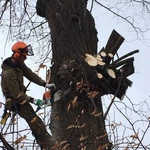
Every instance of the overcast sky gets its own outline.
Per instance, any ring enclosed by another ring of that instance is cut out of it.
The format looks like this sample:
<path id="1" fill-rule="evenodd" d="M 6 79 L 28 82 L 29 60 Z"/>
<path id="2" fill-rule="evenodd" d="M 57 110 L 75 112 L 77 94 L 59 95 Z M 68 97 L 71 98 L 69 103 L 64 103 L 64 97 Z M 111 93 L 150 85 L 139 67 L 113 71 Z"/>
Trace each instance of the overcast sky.
<path id="1" fill-rule="evenodd" d="M 144 35 L 138 34 L 138 35 L 140 39 L 138 39 L 137 34 L 131 26 L 126 22 L 114 16 L 113 14 L 109 13 L 105 10 L 104 9 L 97 6 L 93 11 L 93 15 L 95 19 L 96 27 L 98 31 L 98 36 L 99 40 L 98 47 L 99 45 L 99 50 L 104 46 L 105 46 L 108 39 L 113 29 L 114 29 L 124 37 L 125 39 L 124 43 L 123 43 L 118 51 L 118 53 L 120 57 L 125 54 L 134 50 L 139 49 L 140 51 L 141 52 L 135 54 L 134 56 L 135 60 L 134 63 L 135 69 L 135 73 L 128 78 L 132 81 L 133 81 L 133 85 L 130 89 L 130 86 L 127 91 L 127 95 L 130 99 L 124 98 L 123 102 L 128 106 L 132 108 L 132 106 L 130 102 L 131 99 L 132 103 L 136 104 L 135 108 L 137 112 L 144 111 L 148 113 L 144 115 L 150 116 L 149 110 L 150 102 L 150 85 L 149 81 L 150 73 L 149 69 L 150 67 L 150 61 L 149 57 L 150 53 L 150 43 L 149 39 L 150 31 L 147 31 Z M 130 4 L 130 8 L 127 4 L 127 6 L 122 5 L 121 10 L 117 12 L 124 11 L 129 13 L 126 14 L 130 16 L 134 15 L 137 20 L 136 21 L 135 25 L 143 29 L 146 27 L 146 22 L 148 26 L 149 25 L 148 20 L 144 19 L 144 17 L 147 18 L 147 16 L 144 12 L 139 15 L 139 16 L 134 14 L 137 12 L 142 12 L 141 8 L 137 4 L 134 10 Z M 130 111 L 129 109 L 125 109 L 124 105 L 123 105 L 119 103 L 115 103 L 122 112 L 126 112 L 128 110 L 128 113 L 126 113 L 131 121 L 137 121 L 134 125 L 137 130 L 137 132 L 141 133 L 143 133 L 138 135 L 141 137 L 148 125 L 148 121 L 147 123 L 138 121 L 137 120 L 141 120 L 141 117 L 144 119 L 146 118 L 141 114 L 141 116 Z M 115 120 L 115 122 L 119 124 L 120 122 L 124 125 L 128 125 L 128 122 L 122 118 L 124 119 L 114 105 L 111 109 L 109 121 Z M 150 135 L 149 129 L 144 139 L 145 143 L 149 145 L 149 141 L 147 137 Z M 121 126 L 118 131 L 120 138 L 123 133 L 124 129 Z M 129 137 L 131 135 L 134 133 L 130 129 L 127 133 Z M 103 101 L 104 102 L 108 102 L 109 98 L 104 96 Z M 144 104 L 143 105 L 143 101 L 146 101 L 148 105 Z M 112 1 L 113 4 L 116 1 Z M 146 15 L 144 16 L 141 15 Z"/>

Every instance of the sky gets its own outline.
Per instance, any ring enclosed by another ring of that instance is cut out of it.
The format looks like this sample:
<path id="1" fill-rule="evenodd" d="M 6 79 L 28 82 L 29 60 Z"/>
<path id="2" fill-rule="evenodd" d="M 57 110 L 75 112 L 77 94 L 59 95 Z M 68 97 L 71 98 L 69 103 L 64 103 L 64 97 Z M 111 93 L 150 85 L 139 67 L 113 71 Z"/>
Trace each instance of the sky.
<path id="1" fill-rule="evenodd" d="M 135 59 L 134 64 L 135 69 L 135 73 L 128 78 L 133 82 L 133 86 L 128 88 L 127 93 L 127 98 L 126 96 L 122 102 L 117 99 L 115 105 L 113 105 L 111 109 L 108 117 L 106 121 L 106 125 L 108 125 L 108 130 L 111 134 L 112 132 L 109 125 L 112 123 L 117 126 L 117 131 L 120 135 L 118 137 L 120 140 L 124 133 L 125 133 L 128 138 L 132 141 L 131 135 L 134 134 L 132 130 L 125 127 L 129 126 L 129 122 L 120 114 L 119 110 L 125 113 L 131 121 L 135 121 L 134 126 L 140 137 L 141 138 L 148 124 L 146 121 L 139 121 L 143 119 L 146 120 L 146 117 L 142 113 L 140 114 L 134 113 L 129 109 L 134 107 L 130 102 L 137 105 L 134 105 L 136 111 L 146 112 L 145 113 L 146 116 L 150 116 L 149 112 L 150 96 L 150 86 L 149 82 L 150 72 L 149 70 L 150 66 L 150 62 L 149 58 L 150 54 L 150 41 L 148 41 L 149 35 L 150 35 L 150 31 L 145 32 L 144 35 L 139 34 L 138 35 L 141 39 L 138 39 L 136 33 L 133 29 L 130 24 L 120 19 L 101 7 L 97 5 L 94 5 L 94 9 L 92 10 L 92 14 L 95 19 L 95 23 L 98 34 L 98 40 L 99 38 L 98 46 L 98 50 L 105 46 L 110 35 L 113 29 L 114 29 L 125 38 L 125 40 L 119 49 L 118 53 L 120 57 L 134 50 L 139 49 L 140 52 L 133 55 Z M 129 16 L 133 14 L 137 20 L 136 25 L 144 29 L 146 22 L 149 26 L 149 20 L 142 19 L 140 15 L 136 17 L 135 13 L 140 12 L 146 17 L 146 13 L 140 9 L 140 8 L 137 4 L 135 9 L 131 6 L 125 5 L 127 6 L 121 5 L 118 11 L 122 15 L 123 11 L 127 11 Z M 0 56 L 4 59 L 8 57 L 12 54 L 11 51 L 11 47 L 12 43 L 7 43 L 5 48 L 5 42 L 6 36 L 4 35 L 0 36 L 1 52 Z M 32 96 L 36 98 L 42 98 L 42 94 L 44 93 L 45 89 L 39 86 L 32 83 L 29 87 L 28 95 Z M 111 100 L 111 96 L 103 96 L 102 100 L 104 104 L 104 110 L 106 110 Z M 34 71 L 38 68 L 38 65 L 33 63 L 32 58 L 29 58 L 26 62 L 29 67 Z M 147 145 L 149 144 L 148 138 L 150 133 L 149 129 L 146 134 L 143 142 Z M 46 68 L 40 70 L 39 76 L 45 79 Z M 115 1 L 110 2 L 106 1 L 105 5 L 114 5 Z M 3 102 L 5 100 L 0 92 L 0 98 Z M 124 102 L 128 107 L 128 108 L 123 105 Z M 25 84 L 29 83 L 25 79 Z M 145 36 L 145 40 L 144 41 L 143 36 Z M 0 109 L 0 112 L 2 112 L 2 109 Z M 112 140 L 116 141 L 111 137 Z M 30 44 L 32 45 L 32 41 Z"/>
<path id="2" fill-rule="evenodd" d="M 106 10 L 97 6 L 93 9 L 92 13 L 95 19 L 96 27 L 98 31 L 99 44 L 98 42 L 99 51 L 103 46 L 105 46 L 110 35 L 113 29 L 114 29 L 121 35 L 125 38 L 125 40 L 121 46 L 118 51 L 118 53 L 120 57 L 134 50 L 139 49 L 140 52 L 133 55 L 135 59 L 134 64 L 135 69 L 135 73 L 128 78 L 132 81 L 133 81 L 133 86 L 128 88 L 127 93 L 127 98 L 124 98 L 123 101 L 128 107 L 132 108 L 134 106 L 130 103 L 136 104 L 134 109 L 138 112 L 145 112 L 142 114 L 137 115 L 137 113 L 134 113 L 125 107 L 124 108 L 124 104 L 120 103 L 120 101 L 116 102 L 111 109 L 109 119 L 107 123 L 109 124 L 109 121 L 113 123 L 113 120 L 118 124 L 122 123 L 122 127 L 118 125 L 118 133 L 120 134 L 120 138 L 125 132 L 127 135 L 127 137 L 129 137 L 133 134 L 134 134 L 132 130 L 128 130 L 123 126 L 125 125 L 129 126 L 129 122 L 122 116 L 121 115 L 119 111 L 120 110 L 126 114 L 131 121 L 134 122 L 134 126 L 136 130 L 137 134 L 139 131 L 139 137 L 141 138 L 149 123 L 148 119 L 143 115 L 145 114 L 148 117 L 150 115 L 149 111 L 150 97 L 150 86 L 149 82 L 150 72 L 149 70 L 150 66 L 150 61 L 149 57 L 150 53 L 150 43 L 148 39 L 149 39 L 150 31 L 147 31 L 144 35 L 138 34 L 138 36 L 142 39 L 137 39 L 137 35 L 135 31 L 131 27 L 128 23 L 119 19 L 112 14 L 107 12 Z M 128 6 L 121 7 L 122 12 L 124 10 L 123 9 L 127 11 L 130 16 L 136 12 L 141 11 L 140 7 L 137 4 L 135 11 L 134 13 L 133 9 L 128 7 Z M 145 19 L 143 21 L 139 14 L 137 18 L 137 22 L 135 24 L 139 26 L 142 30 L 146 26 L 144 22 L 149 22 Z M 107 105 L 106 110 L 111 100 L 108 96 L 106 96 L 102 98 L 104 103 Z M 149 145 L 149 140 L 147 140 L 147 136 L 148 136 L 150 132 L 148 130 L 143 143 Z M 140 122 L 141 118 L 148 121 L 141 121 Z M 132 142 L 132 138 L 129 138 Z M 142 38 L 145 36 L 145 39 Z M 115 108 L 118 107 L 118 110 Z"/>
<path id="3" fill-rule="evenodd" d="M 101 9 L 97 7 L 94 11 L 93 14 L 94 17 L 95 15 L 96 27 L 98 31 L 99 43 L 98 42 L 99 49 L 100 49 L 107 44 L 106 43 L 113 29 L 114 29 L 121 35 L 125 38 L 125 40 L 123 44 L 121 46 L 118 51 L 119 55 L 121 56 L 128 53 L 134 50 L 139 49 L 140 52 L 134 55 L 135 60 L 134 63 L 135 69 L 135 73 L 129 77 L 133 82 L 132 93 L 134 90 L 134 94 L 136 91 L 136 95 L 140 102 L 141 99 L 148 99 L 149 97 L 149 93 L 150 85 L 148 84 L 147 83 L 149 75 L 150 77 L 150 73 L 148 70 L 149 66 L 150 41 L 149 43 L 142 43 L 145 41 L 141 41 L 137 39 L 136 40 L 137 36 L 135 32 L 133 32 L 133 29 L 129 29 L 132 27 L 130 25 L 125 22 L 121 21 L 112 15 L 104 13 L 102 7 Z M 144 35 L 148 35 L 144 38 L 149 38 L 149 35 L 150 31 L 149 31 Z M 131 89 L 128 90 L 128 96 L 131 90 Z M 140 25 L 142 28 L 142 21 L 138 23 L 140 24 L 141 22 L 141 25 Z M 130 95 L 132 96 L 133 94 L 131 93 Z"/>

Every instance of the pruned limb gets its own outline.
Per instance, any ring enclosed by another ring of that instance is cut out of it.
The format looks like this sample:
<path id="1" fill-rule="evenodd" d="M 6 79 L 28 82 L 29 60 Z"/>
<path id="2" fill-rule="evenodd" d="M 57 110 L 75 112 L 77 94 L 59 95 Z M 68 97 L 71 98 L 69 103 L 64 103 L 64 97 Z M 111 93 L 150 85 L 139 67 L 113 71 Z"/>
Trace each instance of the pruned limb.
<path id="1" fill-rule="evenodd" d="M 113 30 L 109 38 L 105 48 L 104 47 L 100 50 L 99 54 L 102 54 L 100 55 L 104 54 L 106 55 L 103 55 L 104 59 L 104 62 L 107 64 L 109 64 L 113 57 L 116 53 L 121 45 L 123 43 L 124 39 L 119 33 L 114 30 Z"/>
<path id="2" fill-rule="evenodd" d="M 112 66 L 122 60 L 125 59 L 125 58 L 130 56 L 134 54 L 139 52 L 139 50 L 135 50 L 123 56 L 116 60 L 111 64 Z"/>
<path id="3" fill-rule="evenodd" d="M 132 64 L 134 60 L 134 57 L 133 57 L 126 59 L 116 63 L 114 63 L 110 65 L 112 69 L 113 68 L 117 68 L 126 64 Z"/>
<path id="4" fill-rule="evenodd" d="M 108 53 L 112 53 L 113 55 L 116 54 L 117 51 L 125 39 L 117 32 L 114 30 L 113 30 L 110 36 L 105 48 L 105 51 L 108 55 Z"/>
<path id="5" fill-rule="evenodd" d="M 121 67 L 120 69 L 121 75 L 122 73 L 123 78 L 125 78 L 129 76 L 134 73 L 134 69 L 133 62 L 129 63 L 131 64 L 127 64 Z"/>
<path id="6" fill-rule="evenodd" d="M 86 56 L 85 61 L 91 66 L 96 66 L 97 64 L 97 59 L 93 56 L 89 54 L 84 55 Z"/>
<path id="7" fill-rule="evenodd" d="M 127 78 L 123 79 L 125 80 L 125 84 L 131 87 L 133 84 L 133 82 Z"/>
<path id="8" fill-rule="evenodd" d="M 111 69 L 107 69 L 108 75 L 113 78 L 114 78 L 115 80 L 116 76 L 115 72 Z"/>

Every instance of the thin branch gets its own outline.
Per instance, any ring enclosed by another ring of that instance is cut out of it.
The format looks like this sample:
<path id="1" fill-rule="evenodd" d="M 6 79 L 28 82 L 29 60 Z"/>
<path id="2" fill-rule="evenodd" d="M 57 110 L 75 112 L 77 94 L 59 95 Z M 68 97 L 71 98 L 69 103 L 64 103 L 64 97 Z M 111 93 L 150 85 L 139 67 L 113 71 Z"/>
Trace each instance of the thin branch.
<path id="1" fill-rule="evenodd" d="M 0 139 L 4 145 L 7 150 L 15 150 L 5 139 L 1 133 L 0 134 Z"/>
<path id="2" fill-rule="evenodd" d="M 134 28 L 137 33 L 138 33 L 138 29 L 140 31 L 142 30 L 138 27 L 137 27 L 131 22 L 126 18 L 120 15 L 109 8 L 96 0 L 95 1 L 95 2 L 110 12 L 120 18 L 124 20 L 128 23 Z"/>

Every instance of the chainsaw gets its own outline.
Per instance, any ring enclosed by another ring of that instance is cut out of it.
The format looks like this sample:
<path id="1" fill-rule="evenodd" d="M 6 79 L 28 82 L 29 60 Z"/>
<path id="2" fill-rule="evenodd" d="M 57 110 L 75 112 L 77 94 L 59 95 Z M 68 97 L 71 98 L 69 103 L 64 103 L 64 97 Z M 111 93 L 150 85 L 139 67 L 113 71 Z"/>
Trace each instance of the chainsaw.
<path id="1" fill-rule="evenodd" d="M 61 99 L 62 95 L 62 91 L 60 90 L 58 90 L 58 91 L 54 93 L 54 91 L 52 90 L 48 90 L 50 91 L 46 91 L 43 95 L 43 99 L 44 103 L 42 107 L 40 107 L 38 106 L 35 112 L 37 112 L 41 109 L 45 108 L 49 106 L 52 106 L 54 102 L 55 102 Z"/>
<path id="2" fill-rule="evenodd" d="M 54 93 L 54 91 L 53 90 L 49 90 L 47 91 L 43 94 L 43 98 L 44 104 L 45 106 L 49 106 L 53 105 L 53 103 L 61 99 L 62 96 L 62 92 L 63 91 L 59 90 L 58 91 Z"/>

